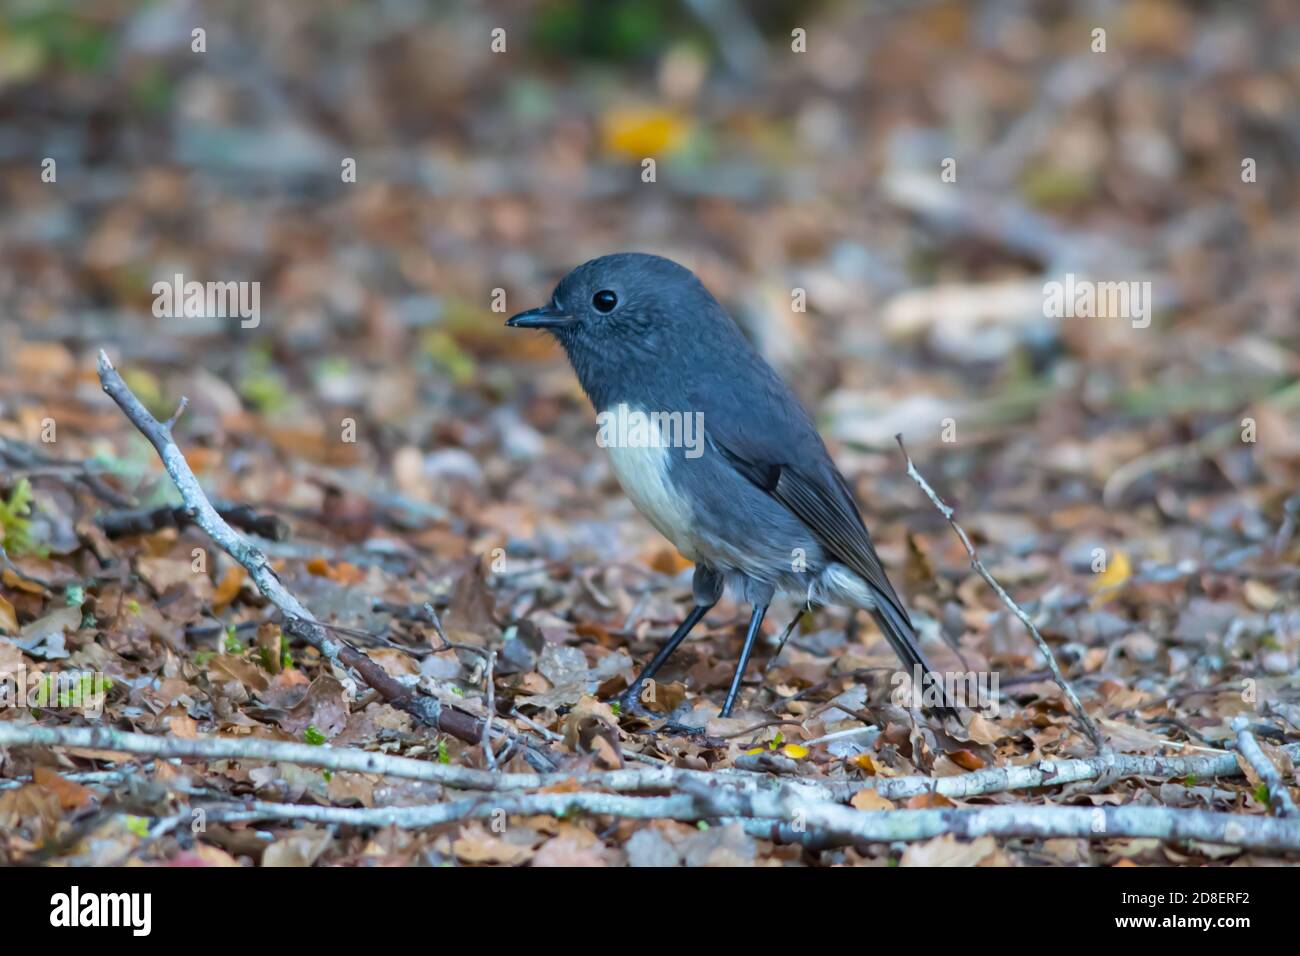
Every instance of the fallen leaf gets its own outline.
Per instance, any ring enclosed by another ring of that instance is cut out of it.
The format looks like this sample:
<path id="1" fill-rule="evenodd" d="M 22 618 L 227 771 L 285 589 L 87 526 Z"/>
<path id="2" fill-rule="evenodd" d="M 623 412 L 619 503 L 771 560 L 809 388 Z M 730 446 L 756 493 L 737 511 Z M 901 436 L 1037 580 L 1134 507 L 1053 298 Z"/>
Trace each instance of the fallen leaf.
<path id="1" fill-rule="evenodd" d="M 640 701 L 649 710 L 655 713 L 671 713 L 686 697 L 686 685 L 682 682 L 661 683 L 652 679 L 645 682 L 641 691 Z"/>
<path id="2" fill-rule="evenodd" d="M 332 840 L 330 831 L 307 826 L 291 835 L 278 840 L 263 851 L 261 862 L 262 867 L 300 867 L 311 866 L 328 847 Z"/>
<path id="3" fill-rule="evenodd" d="M 1095 596 L 1092 602 L 1093 607 L 1101 605 L 1114 596 L 1121 586 L 1131 578 L 1131 564 L 1125 551 L 1117 549 L 1109 558 L 1106 568 L 1095 576 L 1088 586 Z"/>
<path id="4" fill-rule="evenodd" d="M 933 792 L 928 792 L 914 796 L 905 802 L 906 809 L 914 809 L 949 808 L 956 806 L 951 800 L 940 794 Z"/>
<path id="5" fill-rule="evenodd" d="M 986 766 L 986 761 L 973 751 L 966 749 L 961 749 L 946 754 L 950 759 L 964 769 L 973 771 L 981 769 Z"/>
<path id="6" fill-rule="evenodd" d="M 875 789 L 865 788 L 855 792 L 850 802 L 854 808 L 863 811 L 882 811 L 895 809 L 894 803 L 880 795 Z"/>
<path id="7" fill-rule="evenodd" d="M 663 108 L 623 107 L 609 111 L 602 119 L 602 142 L 606 151 L 637 160 L 647 157 L 656 157 L 673 152 L 684 142 L 690 127 L 689 119 L 684 115 Z"/>
<path id="8" fill-rule="evenodd" d="M 532 841 L 523 842 L 521 838 L 529 839 L 522 834 L 508 829 L 506 838 L 490 833 L 482 824 L 475 822 L 465 825 L 451 847 L 452 853 L 463 862 L 479 864 L 518 865 L 531 859 L 533 855 Z"/>
<path id="9" fill-rule="evenodd" d="M 1243 589 L 1245 598 L 1250 606 L 1260 611 L 1271 611 L 1279 607 L 1280 600 L 1279 596 L 1275 590 L 1265 583 L 1252 579 L 1247 579 L 1244 583 Z"/>
<path id="10" fill-rule="evenodd" d="M 56 796 L 61 807 L 66 810 L 77 809 L 88 805 L 96 799 L 95 791 L 67 779 L 48 767 L 36 766 L 33 772 L 33 780 L 35 784 L 48 790 Z"/>
<path id="11" fill-rule="evenodd" d="M 235 565 L 226 569 L 212 596 L 213 611 L 219 611 L 234 601 L 241 589 L 246 578 L 246 573 L 242 566 Z"/>
<path id="12" fill-rule="evenodd" d="M 948 867 L 969 867 L 979 865 L 998 853 L 997 844 L 992 837 L 985 836 L 966 843 L 949 833 L 924 842 L 910 844 L 905 850 L 900 862 L 901 866 Z"/>
<path id="13" fill-rule="evenodd" d="M 608 851 L 598 842 L 586 843 L 568 834 L 549 840 L 538 849 L 531 862 L 533 867 L 603 867 L 611 865 L 612 860 Z"/>

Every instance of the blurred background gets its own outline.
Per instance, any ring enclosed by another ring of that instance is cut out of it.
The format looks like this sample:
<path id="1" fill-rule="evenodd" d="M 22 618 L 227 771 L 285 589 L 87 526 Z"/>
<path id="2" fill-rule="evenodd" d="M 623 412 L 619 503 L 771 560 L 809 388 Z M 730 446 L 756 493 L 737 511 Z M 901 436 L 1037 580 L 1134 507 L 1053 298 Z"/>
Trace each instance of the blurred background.
<path id="1" fill-rule="evenodd" d="M 546 586 L 560 566 L 634 566 L 637 585 L 606 600 L 629 614 L 651 581 L 682 580 L 682 564 L 622 497 L 592 439 L 592 415 L 557 348 L 540 335 L 504 331 L 505 315 L 542 302 L 560 275 L 586 258 L 623 249 L 663 253 L 693 268 L 809 404 L 860 496 L 891 567 L 906 568 L 920 608 L 959 636 L 973 621 L 934 576 L 960 582 L 966 561 L 902 471 L 896 431 L 1013 583 L 1067 609 L 1088 593 L 1096 546 L 1125 559 L 1107 586 L 1175 581 L 1173 592 L 1129 592 L 1092 631 L 1071 617 L 1067 638 L 1122 632 L 1136 619 L 1169 636 L 1193 599 L 1189 621 L 1274 610 L 1295 576 L 1248 594 L 1213 569 L 1290 541 L 1300 463 L 1300 228 L 1300 7 L 1291 2 L 737 2 L 733 0 L 305 3 L 7 1 L 0 20 L 0 437 L 39 446 L 51 419 L 59 430 L 49 454 L 118 472 L 157 475 L 154 457 L 99 392 L 92 360 L 102 346 L 160 416 L 184 393 L 194 403 L 177 432 L 198 471 L 224 497 L 283 509 L 307 538 L 348 539 L 372 555 L 408 546 L 440 565 L 502 549 Z M 1044 285 L 1067 275 L 1152 283 L 1150 327 L 1119 317 L 1047 318 Z M 185 280 L 260 282 L 260 321 L 154 316 L 154 285 Z M 49 553 L 72 549 L 53 488 L 44 497 Z M 166 481 L 139 500 L 170 501 Z M 548 603 L 529 591 L 515 611 Z M 1274 665 L 1295 667 L 1293 641 Z"/>

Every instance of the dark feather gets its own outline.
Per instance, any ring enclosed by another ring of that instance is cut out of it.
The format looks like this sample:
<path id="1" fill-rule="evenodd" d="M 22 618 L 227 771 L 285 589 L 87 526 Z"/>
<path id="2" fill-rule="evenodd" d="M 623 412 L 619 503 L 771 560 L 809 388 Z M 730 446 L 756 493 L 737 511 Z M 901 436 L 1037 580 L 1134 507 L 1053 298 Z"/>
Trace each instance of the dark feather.
<path id="1" fill-rule="evenodd" d="M 943 682 L 923 655 L 907 610 L 887 576 L 844 478 L 835 466 L 809 421 L 807 427 L 816 439 L 815 451 L 805 447 L 805 455 L 816 470 L 812 475 L 802 467 L 745 457 L 728 446 L 724 439 L 710 432 L 714 446 L 739 472 L 793 512 L 835 559 L 846 566 L 866 583 L 877 605 L 872 615 L 891 647 L 913 676 L 919 666 L 925 685 L 935 686 L 944 704 L 935 710 L 944 715 L 957 715 L 943 687 Z"/>

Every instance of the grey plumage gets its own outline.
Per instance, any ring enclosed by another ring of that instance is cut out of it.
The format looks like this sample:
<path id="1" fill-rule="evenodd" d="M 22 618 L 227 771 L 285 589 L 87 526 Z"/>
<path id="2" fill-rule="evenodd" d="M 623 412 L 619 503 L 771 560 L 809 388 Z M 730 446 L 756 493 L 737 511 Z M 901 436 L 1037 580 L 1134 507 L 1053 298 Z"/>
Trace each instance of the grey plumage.
<path id="1" fill-rule="evenodd" d="M 673 447 L 645 452 L 611 449 L 620 481 L 638 507 L 697 567 L 696 606 L 712 606 L 721 578 L 757 609 L 765 609 L 776 591 L 792 593 L 810 604 L 831 604 L 868 609 L 910 674 L 931 672 L 903 603 L 888 580 L 849 489 L 804 407 L 693 273 L 667 258 L 626 252 L 594 259 L 576 268 L 560 281 L 548 306 L 514 317 L 509 324 L 547 328 L 563 346 L 583 387 L 598 412 L 619 409 L 703 416 L 702 448 Z"/>

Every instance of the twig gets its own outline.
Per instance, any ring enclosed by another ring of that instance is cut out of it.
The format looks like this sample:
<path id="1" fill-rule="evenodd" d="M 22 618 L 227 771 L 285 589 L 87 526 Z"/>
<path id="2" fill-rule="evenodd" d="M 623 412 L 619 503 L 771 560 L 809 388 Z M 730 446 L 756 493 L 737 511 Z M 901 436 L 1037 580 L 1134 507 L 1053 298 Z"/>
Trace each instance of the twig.
<path id="1" fill-rule="evenodd" d="M 62 590 L 63 586 L 28 574 L 15 565 L 2 545 L 0 545 L 0 569 L 7 570 L 20 579 L 36 585 L 48 591 L 55 592 Z"/>
<path id="2" fill-rule="evenodd" d="M 425 602 L 420 609 L 424 616 L 421 620 L 431 624 L 434 628 L 444 647 L 452 647 L 456 646 L 448 639 L 440 618 L 431 602 Z"/>
<path id="3" fill-rule="evenodd" d="M 331 770 L 367 773 L 424 781 L 467 790 L 529 790 L 566 783 L 621 792 L 668 790 L 690 783 L 759 789 L 777 786 L 772 776 L 725 770 L 705 771 L 663 766 L 589 773 L 500 773 L 367 751 L 245 737 L 211 737 L 181 738 L 121 731 L 106 726 L 58 727 L 0 721 L 0 747 L 40 746 L 86 748 L 167 759 L 216 760 L 228 759 L 291 763 Z M 903 800 L 930 792 L 959 800 L 1000 792 L 1058 786 L 1091 780 L 1136 777 L 1156 779 L 1239 777 L 1244 772 L 1231 752 L 1206 756 L 1174 757 L 1111 754 L 1085 759 L 1041 762 L 1022 766 L 1000 767 L 946 777 L 909 776 L 837 782 L 808 780 L 799 782 L 797 789 L 810 798 L 846 801 L 860 789 L 871 789 L 886 799 Z M 1300 759 L 1300 743 L 1283 748 L 1294 759 Z"/>
<path id="4" fill-rule="evenodd" d="M 0 456 L 19 467 L 10 474 L 38 477 L 46 473 L 59 476 L 68 476 L 82 483 L 99 498 L 119 508 L 130 507 L 133 503 L 132 499 L 109 485 L 103 478 L 105 471 L 97 463 L 88 461 L 64 461 L 42 454 L 28 445 L 0 437 Z"/>
<path id="5" fill-rule="evenodd" d="M 431 603 L 427 602 L 421 604 L 410 604 L 391 602 L 380 599 L 374 599 L 371 604 L 371 612 L 377 614 L 387 614 L 400 621 L 407 621 L 429 623 L 426 607 Z M 445 597 L 440 600 L 445 605 L 449 599 Z"/>
<path id="6" fill-rule="evenodd" d="M 483 725 L 481 744 L 489 769 L 497 770 L 497 758 L 490 740 L 491 727 L 496 716 L 495 705 L 494 671 L 496 656 L 496 652 L 468 644 L 450 642 L 439 617 L 431 603 L 426 602 L 422 608 L 428 622 L 432 624 L 442 644 L 433 651 L 460 650 L 480 656 L 485 661 L 484 672 L 486 707 L 487 715 Z"/>
<path id="7" fill-rule="evenodd" d="M 1280 817 L 1292 818 L 1297 816 L 1297 808 L 1291 796 L 1286 782 L 1275 764 L 1263 751 L 1250 728 L 1249 720 L 1243 716 L 1237 716 L 1232 722 L 1232 728 L 1236 733 L 1236 741 L 1237 751 L 1255 772 L 1266 786 L 1269 804 L 1274 814 Z"/>
<path id="8" fill-rule="evenodd" d="M 99 770 L 73 773 L 60 773 L 63 779 L 76 783 L 101 785 L 106 787 L 119 785 L 126 782 L 129 776 L 128 771 L 118 770 Z M 26 775 L 0 781 L 0 790 L 15 789 L 33 783 L 33 776 Z M 151 761 L 143 765 L 139 769 L 148 772 L 154 770 L 155 764 Z"/>
<path id="9" fill-rule="evenodd" d="M 720 740 L 729 740 L 744 737 L 772 727 L 789 726 L 802 726 L 804 720 L 786 719 L 772 719 L 755 724 L 731 733 L 713 736 L 709 739 Z"/>
<path id="10" fill-rule="evenodd" d="M 389 675 L 382 666 L 348 643 L 332 637 L 289 590 L 279 580 L 263 552 L 249 543 L 216 512 L 172 437 L 170 429 L 151 414 L 128 387 L 103 350 L 97 361 L 102 388 L 154 447 L 182 497 L 187 512 L 215 543 L 243 567 L 262 593 L 284 615 L 284 630 L 306 641 L 331 662 L 356 672 L 365 683 L 379 692 L 391 704 L 411 714 L 420 721 L 468 742 L 478 743 L 483 731 L 479 718 L 441 703 L 435 698 L 421 694 Z M 554 769 L 555 761 L 545 748 L 529 742 L 523 756 L 538 770 Z"/>
<path id="11" fill-rule="evenodd" d="M 184 738 L 119 731 L 106 726 L 82 727 L 51 727 L 0 721 L 0 747 L 19 746 L 74 747 L 142 755 L 158 758 L 210 761 L 232 759 L 290 763 L 330 770 L 376 774 L 423 781 L 460 789 L 486 791 L 535 789 L 565 784 L 632 792 L 669 790 L 689 778 L 708 783 L 746 788 L 775 786 L 774 780 L 761 774 L 748 775 L 735 771 L 703 771 L 660 766 L 592 773 L 548 773 L 538 774 L 497 772 L 360 750 L 245 737 L 206 737 Z M 833 799 L 839 795 L 831 788 L 810 782 L 800 791 L 810 798 Z"/>
<path id="12" fill-rule="evenodd" d="M 971 559 L 971 565 L 1026 628 L 1049 665 L 1054 679 L 1066 697 L 1098 753 L 1107 754 L 1110 749 L 1073 689 L 1062 673 L 1049 646 L 1029 616 L 996 580 L 983 564 L 964 529 L 956 522 L 954 509 L 945 503 L 916 468 L 907 451 L 901 433 L 894 436 L 906 460 L 908 474 L 945 518 L 958 537 Z"/>
<path id="13" fill-rule="evenodd" d="M 825 841 L 847 844 L 923 840 L 948 834 L 970 840 L 984 836 L 1039 839 L 1066 838 L 1097 840 L 1125 838 L 1153 838 L 1167 842 L 1196 841 L 1270 851 L 1300 852 L 1300 820 L 1240 815 L 1180 808 L 1141 806 L 1103 807 L 1076 807 L 1011 805 L 958 809 L 899 810 L 884 812 L 862 812 L 830 802 L 809 802 L 766 793 L 738 796 L 735 816 L 764 818 L 790 824 Z"/>
<path id="14" fill-rule="evenodd" d="M 94 521 L 109 538 L 151 533 L 164 528 L 185 528 L 194 522 L 185 505 L 111 512 L 99 515 Z M 277 515 L 258 512 L 249 505 L 215 502 L 214 507 L 218 514 L 232 526 L 272 541 L 283 541 L 289 537 L 289 525 Z"/>
<path id="15" fill-rule="evenodd" d="M 635 797 L 618 794 L 587 792 L 546 794 L 519 794 L 501 793 L 431 805 L 394 807 L 356 808 L 276 803 L 263 801 L 209 805 L 204 808 L 208 821 L 229 822 L 260 820 L 286 820 L 369 827 L 393 826 L 411 829 L 431 827 L 464 820 L 507 815 L 545 815 L 564 817 L 577 812 L 640 819 L 698 820 L 709 814 L 701 812 L 698 799 L 688 794 L 647 797 Z"/>
<path id="16" fill-rule="evenodd" d="M 494 670 L 496 655 L 496 651 L 490 651 L 486 653 L 485 676 L 487 717 L 484 721 L 481 744 L 489 770 L 497 770 L 497 758 L 490 737 L 491 727 L 496 714 L 495 705 Z"/>
<path id="17" fill-rule="evenodd" d="M 205 806 L 207 818 L 214 821 L 287 820 L 367 827 L 425 828 L 475 818 L 541 814 L 563 817 L 576 812 L 633 819 L 718 820 L 741 822 L 749 833 L 779 838 L 782 830 L 808 834 L 824 845 L 911 842 L 949 835 L 971 840 L 985 836 L 1038 839 L 1069 838 L 1094 840 L 1152 838 L 1168 842 L 1196 841 L 1277 852 L 1300 852 L 1300 821 L 1168 807 L 1129 806 L 1119 807 L 998 806 L 961 809 L 901 810 L 865 813 L 826 801 L 806 801 L 781 793 L 748 794 L 724 789 L 690 788 L 690 792 L 654 798 L 587 792 L 543 794 L 497 794 L 427 806 L 348 808 L 253 801 Z"/>
<path id="18" fill-rule="evenodd" d="M 1177 756 L 1172 757 L 1107 753 L 1091 758 L 1056 761 L 1049 760 L 1027 765 L 990 768 L 970 773 L 938 778 L 916 776 L 878 779 L 867 785 L 881 796 L 893 800 L 906 799 L 931 792 L 955 799 L 969 798 L 993 793 L 1056 786 L 1093 780 L 1115 780 L 1133 777 L 1151 779 L 1208 778 L 1241 776 L 1241 769 L 1231 753 L 1191 757 Z M 1300 744 L 1293 751 L 1300 755 Z"/>
<path id="19" fill-rule="evenodd" d="M 791 635 L 802 619 L 808 608 L 805 606 L 800 608 L 783 630 L 778 640 L 776 648 L 769 658 L 762 672 L 765 677 L 774 667 Z"/>
<path id="20" fill-rule="evenodd" d="M 810 740 L 802 741 L 800 745 L 810 748 L 815 746 L 843 740 L 848 741 L 859 741 L 864 744 L 869 743 L 877 738 L 881 731 L 878 726 L 860 726 L 830 733 Z"/>

